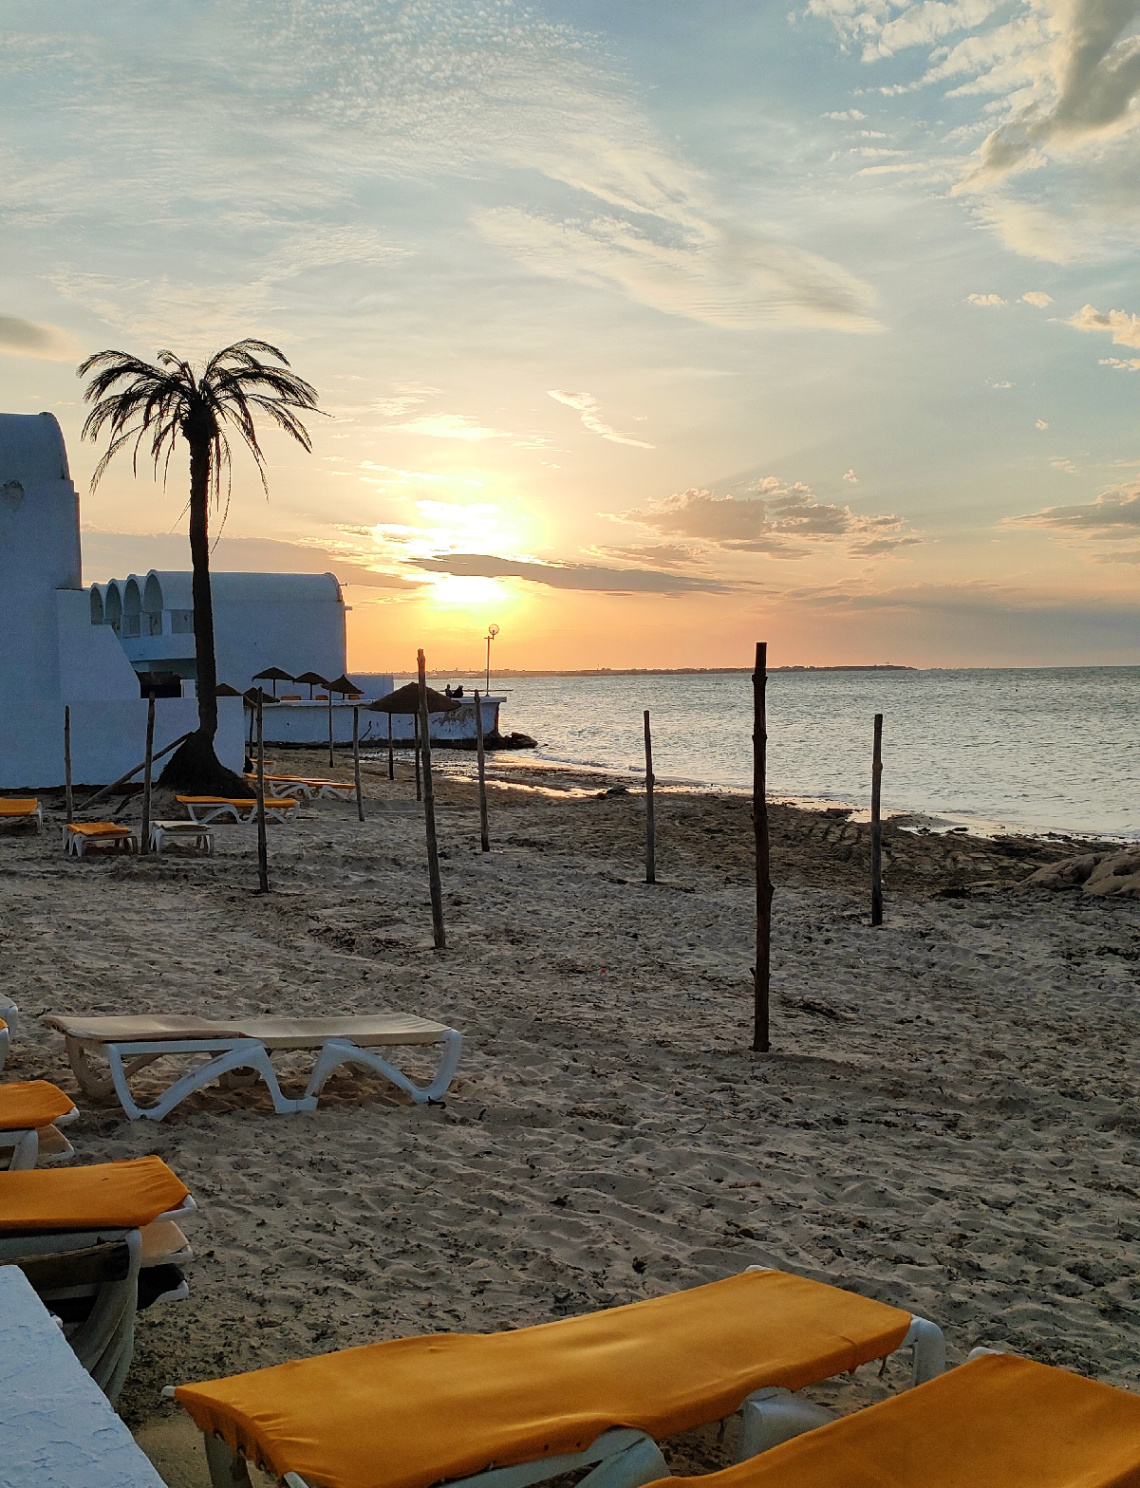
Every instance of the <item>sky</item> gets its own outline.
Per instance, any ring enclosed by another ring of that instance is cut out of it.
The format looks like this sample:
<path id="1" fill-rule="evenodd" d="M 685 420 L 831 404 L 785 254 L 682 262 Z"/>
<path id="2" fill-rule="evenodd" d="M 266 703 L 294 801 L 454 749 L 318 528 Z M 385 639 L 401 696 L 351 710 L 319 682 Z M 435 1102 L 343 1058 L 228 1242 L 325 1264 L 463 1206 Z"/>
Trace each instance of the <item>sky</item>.
<path id="1" fill-rule="evenodd" d="M 58 416 L 81 497 L 85 581 L 188 565 L 184 453 L 163 485 L 122 459 L 88 492 L 100 448 L 82 441 L 81 357 L 111 347 L 150 359 L 163 347 L 195 360 L 247 335 L 273 342 L 321 395 L 311 454 L 268 433 L 269 498 L 250 461 L 236 458 L 229 510 L 214 515 L 218 569 L 336 572 L 346 588 L 350 671 L 406 669 L 422 645 L 432 667 L 477 667 L 488 625 L 497 624 L 496 664 L 519 668 L 748 665 L 761 638 L 773 664 L 1078 665 L 1140 662 L 1140 0 L 674 0 L 116 0 L 6 0 L 0 46 L 0 409 Z"/>

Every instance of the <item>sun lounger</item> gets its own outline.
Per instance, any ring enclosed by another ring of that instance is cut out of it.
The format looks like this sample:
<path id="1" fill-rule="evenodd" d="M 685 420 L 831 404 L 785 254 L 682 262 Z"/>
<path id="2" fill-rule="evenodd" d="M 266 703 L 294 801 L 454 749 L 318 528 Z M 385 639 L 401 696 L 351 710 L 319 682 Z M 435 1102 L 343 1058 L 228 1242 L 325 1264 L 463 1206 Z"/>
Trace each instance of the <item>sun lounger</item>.
<path id="1" fill-rule="evenodd" d="M 178 820 L 151 821 L 149 829 L 149 846 L 152 853 L 161 856 L 166 842 L 184 842 L 206 855 L 213 855 L 213 829 L 196 820 Z"/>
<path id="2" fill-rule="evenodd" d="M 138 838 L 134 831 L 120 824 L 109 822 L 69 823 L 64 827 L 63 840 L 65 851 L 81 858 L 94 847 L 102 851 L 134 853 L 138 851 Z"/>
<path id="3" fill-rule="evenodd" d="M 187 1288 L 175 1261 L 189 1258 L 190 1250 L 175 1220 L 194 1211 L 194 1201 L 178 1177 L 157 1156 L 57 1171 L 0 1172 L 0 1267 L 17 1264 L 63 1323 L 69 1344 L 113 1402 L 124 1380 L 133 1353 L 134 1317 L 140 1307 L 186 1296 Z"/>
<path id="4" fill-rule="evenodd" d="M 192 1092 L 238 1069 L 254 1070 L 266 1082 L 277 1113 L 316 1110 L 321 1089 L 333 1071 L 343 1064 L 357 1064 L 378 1072 L 419 1104 L 442 1098 L 454 1077 L 462 1048 L 462 1035 L 447 1026 L 411 1015 L 389 1014 L 315 1018 L 250 1017 L 228 1023 L 180 1015 L 158 1016 L 88 1017 L 52 1013 L 43 1022 L 64 1034 L 69 1060 L 82 1089 L 97 1099 L 115 1094 L 129 1117 L 160 1120 Z M 142 1108 L 130 1093 L 130 1077 L 162 1057 L 209 1055 L 205 1062 L 170 1084 L 152 1107 Z M 270 1056 L 279 1051 L 316 1051 L 317 1057 L 303 1098 L 293 1099 L 283 1096 Z M 440 1046 L 440 1061 L 430 1082 L 421 1086 L 379 1051 L 411 1046 Z M 92 1053 L 108 1060 L 109 1077 L 97 1073 L 89 1063 Z"/>
<path id="5" fill-rule="evenodd" d="M 656 1488 L 817 1488 L 1131 1488 L 1140 1483 L 1140 1396 L 1019 1357 L 993 1354 L 972 1360 L 921 1386 L 777 1446 L 752 1459 L 711 1475 L 662 1481 Z"/>
<path id="6" fill-rule="evenodd" d="M 10 798 L 0 798 L 0 827 L 33 826 L 36 832 L 42 831 L 43 822 L 42 811 L 38 798 Z"/>
<path id="7" fill-rule="evenodd" d="M 485 1335 L 446 1334 L 376 1343 L 206 1383 L 179 1386 L 174 1395 L 203 1431 L 214 1484 L 234 1484 L 234 1457 L 246 1457 L 292 1485 L 332 1488 L 427 1488 L 443 1480 L 464 1488 L 518 1488 L 600 1462 L 605 1488 L 635 1488 L 666 1472 L 657 1441 L 745 1409 L 753 1392 L 777 1386 L 797 1390 L 914 1344 L 919 1378 L 941 1367 L 939 1330 L 899 1309 L 781 1271 L 753 1270 L 721 1281 L 610 1310 L 504 1333 Z"/>
<path id="8" fill-rule="evenodd" d="M 291 794 L 308 799 L 316 797 L 351 799 L 355 798 L 355 785 L 351 782 L 336 782 L 322 779 L 275 774 L 266 774 L 264 778 L 267 792 L 276 800 Z M 251 786 L 256 786 L 257 774 L 247 773 L 245 777 Z"/>
<path id="9" fill-rule="evenodd" d="M 175 798 L 181 805 L 185 806 L 192 821 L 205 824 L 229 818 L 238 823 L 248 823 L 255 818 L 257 807 L 256 800 L 251 798 L 225 798 L 210 796 L 191 796 L 179 795 Z M 266 816 L 283 823 L 298 807 L 300 801 L 293 797 L 280 797 L 265 801 Z"/>
<path id="10" fill-rule="evenodd" d="M 0 1084 L 0 1164 L 9 1153 L 8 1170 L 33 1169 L 38 1163 L 58 1163 L 74 1155 L 73 1148 L 57 1127 L 74 1120 L 80 1114 L 69 1096 L 48 1081 L 31 1081 Z"/>

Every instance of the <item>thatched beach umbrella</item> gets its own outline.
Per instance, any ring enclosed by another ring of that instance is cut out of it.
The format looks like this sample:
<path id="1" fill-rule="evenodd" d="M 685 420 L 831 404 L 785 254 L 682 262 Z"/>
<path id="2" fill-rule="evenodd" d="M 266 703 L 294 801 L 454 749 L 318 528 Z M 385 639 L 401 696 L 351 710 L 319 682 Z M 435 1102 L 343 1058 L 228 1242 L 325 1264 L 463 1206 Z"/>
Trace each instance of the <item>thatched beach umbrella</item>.
<path id="1" fill-rule="evenodd" d="M 243 693 L 227 684 L 221 683 L 215 687 L 215 697 L 244 697 Z"/>
<path id="2" fill-rule="evenodd" d="M 418 683 L 412 682 L 367 705 L 367 710 L 388 713 L 388 779 L 394 779 L 394 768 L 391 719 L 393 715 L 412 715 L 414 722 L 415 756 L 417 780 L 417 801 L 421 794 L 420 787 L 419 730 L 420 688 Z M 429 714 L 454 711 L 462 708 L 463 704 L 430 688 L 426 688 L 427 710 Z"/>
<path id="3" fill-rule="evenodd" d="M 319 685 L 328 689 L 329 683 L 320 675 L 312 671 L 308 671 L 297 676 L 291 679 L 297 683 L 309 685 L 310 695 L 310 701 L 313 697 L 313 687 Z"/>
<path id="4" fill-rule="evenodd" d="M 288 673 L 277 667 L 270 667 L 252 677 L 254 681 L 269 680 L 273 682 L 273 695 L 276 699 L 276 686 L 278 681 L 292 681 L 301 679 L 295 679 Z"/>
<path id="5" fill-rule="evenodd" d="M 343 696 L 352 695 L 361 696 L 362 689 L 343 674 L 341 677 L 327 684 L 330 693 L 335 692 Z"/>

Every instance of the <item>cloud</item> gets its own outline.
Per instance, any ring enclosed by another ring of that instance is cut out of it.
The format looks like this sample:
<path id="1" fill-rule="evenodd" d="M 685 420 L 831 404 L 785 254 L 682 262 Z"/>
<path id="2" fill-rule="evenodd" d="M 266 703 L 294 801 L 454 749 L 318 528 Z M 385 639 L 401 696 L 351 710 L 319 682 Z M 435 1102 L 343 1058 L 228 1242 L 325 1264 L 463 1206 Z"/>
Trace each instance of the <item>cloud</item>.
<path id="1" fill-rule="evenodd" d="M 981 307 L 999 307 L 1007 305 L 1007 301 L 996 293 L 981 294 L 977 293 L 972 293 L 967 296 L 967 302 Z"/>
<path id="2" fill-rule="evenodd" d="M 702 562 L 701 554 L 691 548 L 677 544 L 648 544 L 612 547 L 600 547 L 589 550 L 599 556 L 640 563 L 648 563 L 660 568 L 686 568 Z"/>
<path id="3" fill-rule="evenodd" d="M 1022 302 L 1026 303 L 1038 308 L 1045 308 L 1053 303 L 1052 297 L 1046 293 L 1038 291 L 1032 291 L 1024 293 L 1020 298 Z"/>
<path id="4" fill-rule="evenodd" d="M 82 356 L 82 349 L 68 333 L 54 326 L 37 323 L 15 316 L 0 314 L 0 352 L 18 356 L 27 356 L 51 360 L 72 360 Z"/>
<path id="5" fill-rule="evenodd" d="M 1098 359 L 1101 366 L 1108 366 L 1117 370 L 1128 371 L 1140 371 L 1140 358 L 1124 359 L 1111 357 Z"/>
<path id="6" fill-rule="evenodd" d="M 749 329 L 779 321 L 849 331 L 881 330 L 873 315 L 876 294 L 868 284 L 824 258 L 762 238 L 741 228 L 683 215 L 628 216 L 605 212 L 563 217 L 542 216 L 513 205 L 478 211 L 472 221 L 485 240 L 508 253 L 536 274 L 591 286 L 618 289 L 635 302 L 665 313 L 732 330 Z"/>
<path id="7" fill-rule="evenodd" d="M 1140 482 L 1114 488 L 1102 493 L 1092 503 L 1047 508 L 1037 512 L 1007 519 L 1008 525 L 1045 528 L 1064 533 L 1108 539 L 1130 539 L 1140 537 Z"/>
<path id="8" fill-rule="evenodd" d="M 822 117 L 829 120 L 840 121 L 849 121 L 856 122 L 864 120 L 867 116 L 858 109 L 853 108 L 845 111 L 835 111 L 824 113 Z"/>
<path id="9" fill-rule="evenodd" d="M 1035 423 L 1035 428 L 1041 431 L 1047 430 L 1049 426 L 1048 422 L 1038 418 Z"/>
<path id="10" fill-rule="evenodd" d="M 580 413 L 581 422 L 586 429 L 611 442 L 646 449 L 655 449 L 652 444 L 619 434 L 601 419 L 598 402 L 593 396 L 587 393 L 575 393 L 549 389 L 548 396 L 562 404 L 574 409 Z"/>
<path id="11" fill-rule="evenodd" d="M 678 595 L 692 592 L 721 593 L 730 591 L 736 586 L 714 578 L 642 569 L 624 569 L 577 563 L 542 563 L 530 560 L 506 559 L 484 554 L 455 553 L 437 557 L 412 560 L 415 566 L 423 570 L 465 577 L 512 578 L 563 590 L 576 590 L 616 594 L 643 593 Z"/>
<path id="12" fill-rule="evenodd" d="M 788 485 L 771 476 L 752 483 L 744 495 L 716 495 L 705 489 L 689 489 L 652 506 L 623 512 L 620 519 L 654 529 L 665 535 L 692 539 L 729 552 L 755 552 L 783 558 L 807 557 L 813 544 L 841 541 L 850 557 L 877 557 L 921 540 L 905 531 L 902 519 L 893 515 L 867 516 L 853 512 L 849 507 L 818 501 L 810 487 L 800 482 Z"/>
<path id="13" fill-rule="evenodd" d="M 1108 331 L 1111 335 L 1113 344 L 1130 347 L 1140 348 L 1140 316 L 1119 310 L 1111 310 L 1106 313 L 1099 312 L 1090 304 L 1086 304 L 1065 323 L 1081 331 Z"/>
<path id="14" fill-rule="evenodd" d="M 475 419 L 467 415 L 442 413 L 422 416 L 405 422 L 385 425 L 385 429 L 437 438 L 467 441 L 480 441 L 516 438 L 510 432 L 482 425 Z"/>
<path id="15" fill-rule="evenodd" d="M 854 484 L 858 483 L 858 478 L 853 468 L 849 468 L 843 475 L 842 479 L 848 483 Z"/>
<path id="16" fill-rule="evenodd" d="M 419 587 L 403 576 L 370 568 L 358 549 L 343 551 L 318 543 L 284 541 L 275 539 L 231 537 L 221 535 L 211 553 L 211 567 L 218 572 L 247 572 L 308 573 L 333 571 L 342 584 L 412 590 Z M 84 583 L 101 582 L 133 572 L 145 573 L 152 568 L 186 571 L 191 567 L 188 540 L 180 534 L 128 534 L 83 527 Z"/>

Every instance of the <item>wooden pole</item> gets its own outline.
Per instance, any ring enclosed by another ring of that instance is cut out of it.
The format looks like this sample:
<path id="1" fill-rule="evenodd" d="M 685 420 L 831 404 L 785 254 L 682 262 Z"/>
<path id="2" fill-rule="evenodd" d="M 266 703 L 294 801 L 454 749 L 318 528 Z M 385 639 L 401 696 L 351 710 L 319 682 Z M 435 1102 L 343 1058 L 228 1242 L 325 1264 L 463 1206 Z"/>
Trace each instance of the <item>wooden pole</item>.
<path id="1" fill-rule="evenodd" d="M 753 675 L 754 705 L 754 766 L 753 819 L 756 859 L 756 961 L 754 971 L 754 1034 L 752 1048 L 754 1052 L 768 1052 L 770 1048 L 769 1012 L 770 992 L 770 961 L 772 885 L 770 877 L 770 848 L 766 796 L 766 643 L 761 642 L 756 645 L 755 669 Z"/>
<path id="2" fill-rule="evenodd" d="M 149 839 L 151 808 L 155 711 L 155 695 L 153 691 L 148 694 L 148 707 L 145 752 L 142 809 L 139 849 L 141 854 L 149 854 Z"/>
<path id="3" fill-rule="evenodd" d="M 883 921 L 881 801 L 882 753 L 882 736 L 883 714 L 875 714 L 874 721 L 871 808 L 871 926 L 881 926 Z"/>
<path id="4" fill-rule="evenodd" d="M 413 735 L 416 791 L 416 802 L 422 801 L 421 756 L 419 714 L 413 716 Z"/>
<path id="5" fill-rule="evenodd" d="M 82 804 L 81 809 L 87 810 L 97 801 L 110 793 L 118 786 L 124 784 L 144 768 L 144 760 L 109 785 L 101 788 L 86 799 Z M 191 733 L 186 733 L 153 754 L 152 764 L 176 748 L 187 739 L 191 737 Z"/>
<path id="6" fill-rule="evenodd" d="M 263 894 L 269 892 L 265 806 L 265 768 L 263 718 L 263 700 L 260 687 L 256 704 L 257 786 L 257 834 L 259 890 Z"/>
<path id="7" fill-rule="evenodd" d="M 485 752 L 480 693 L 475 689 L 474 697 L 478 774 L 481 846 L 481 852 L 490 852 L 488 814 L 485 772 Z"/>
<path id="8" fill-rule="evenodd" d="M 388 772 L 388 777 L 390 781 L 394 781 L 394 760 L 393 745 L 392 722 L 392 714 L 388 712 L 387 717 Z"/>
<path id="9" fill-rule="evenodd" d="M 360 762 L 359 735 L 359 706 L 353 706 L 353 750 L 355 787 L 359 821 L 363 822 L 365 818 L 363 802 Z"/>
<path id="10" fill-rule="evenodd" d="M 431 765 L 430 735 L 424 651 L 420 650 L 417 655 L 420 698 L 419 720 L 420 730 L 420 754 L 422 760 L 423 797 L 434 942 L 436 949 L 446 949 L 446 943 L 436 830 L 434 796 Z"/>
<path id="11" fill-rule="evenodd" d="M 655 868 L 655 836 L 654 791 L 655 779 L 653 771 L 650 713 L 647 709 L 643 714 L 646 769 L 646 884 L 656 883 Z"/>
<path id="12" fill-rule="evenodd" d="M 328 761 L 330 769 L 335 767 L 334 748 L 334 732 L 333 695 L 330 686 L 328 693 Z"/>
<path id="13" fill-rule="evenodd" d="M 70 707 L 65 705 L 64 728 L 65 800 L 67 824 L 72 823 L 74 814 L 71 747 Z"/>

